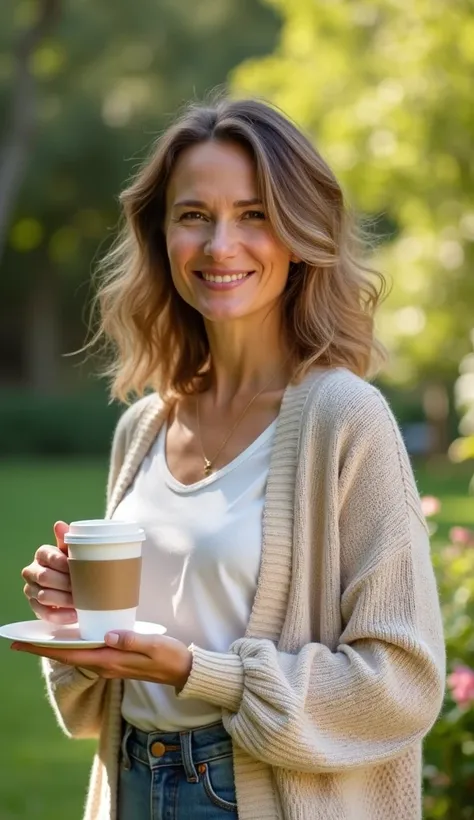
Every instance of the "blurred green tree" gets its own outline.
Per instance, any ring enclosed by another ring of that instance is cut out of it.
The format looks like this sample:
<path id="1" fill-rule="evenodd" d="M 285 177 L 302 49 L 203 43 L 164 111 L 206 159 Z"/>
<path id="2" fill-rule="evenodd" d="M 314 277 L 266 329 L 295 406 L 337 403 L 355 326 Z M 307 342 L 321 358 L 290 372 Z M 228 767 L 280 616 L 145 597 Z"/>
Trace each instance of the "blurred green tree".
<path id="1" fill-rule="evenodd" d="M 385 238 L 374 260 L 393 282 L 392 295 L 380 313 L 379 332 L 393 354 L 386 379 L 399 386 L 426 385 L 425 408 L 435 423 L 446 418 L 447 406 L 443 385 L 454 381 L 459 360 L 467 352 L 474 305 L 474 228 L 472 147 L 474 134 L 472 91 L 474 76 L 474 6 L 472 0 L 414 0 L 408 4 L 402 0 L 321 0 L 266 0 L 283 18 L 280 41 L 271 56 L 249 60 L 233 72 L 232 84 L 235 94 L 258 93 L 282 108 L 304 127 L 340 178 L 354 206 L 375 222 L 375 231 Z"/>
<path id="2" fill-rule="evenodd" d="M 6 119 L 6 126 L 0 153 L 0 260 L 3 253 L 9 221 L 23 180 L 28 158 L 28 151 L 33 140 L 36 121 L 36 87 L 32 64 L 32 60 L 38 47 L 53 27 L 58 17 L 61 6 L 61 0 L 42 0 L 37 5 L 35 16 L 19 38 L 14 51 L 14 59 L 15 65 L 12 86 L 10 115 Z"/>
<path id="3" fill-rule="evenodd" d="M 461 361 L 459 368 L 459 376 L 455 384 L 455 401 L 461 416 L 459 427 L 460 437 L 453 441 L 450 447 L 450 459 L 456 463 L 464 461 L 474 462 L 474 352 L 469 352 Z M 470 484 L 470 491 L 474 495 L 474 475 Z M 470 334 L 472 345 L 474 351 L 474 327 Z"/>
<path id="4" fill-rule="evenodd" d="M 0 284 L 0 381 L 4 384 L 26 383 L 37 390 L 50 391 L 68 379 L 77 383 L 78 376 L 67 359 L 62 375 L 58 370 L 59 354 L 82 345 L 86 326 L 80 316 L 89 297 L 88 281 L 94 256 L 105 249 L 117 221 L 117 193 L 144 156 L 154 137 L 183 102 L 225 82 L 229 70 L 250 56 L 267 53 L 274 47 L 280 24 L 276 13 L 256 0 L 203 0 L 193 5 L 186 0 L 139 0 L 131 4 L 124 0 L 115 0 L 113 8 L 90 0 L 74 0 L 63 4 L 60 20 L 36 46 L 29 63 L 37 91 L 37 123 L 21 190 L 13 206 Z M 19 0 L 14 4 L 0 4 L 0 104 L 6 110 L 14 104 L 15 46 L 33 25 L 41 0 Z M 0 134 L 0 144 L 6 140 L 7 132 Z"/>

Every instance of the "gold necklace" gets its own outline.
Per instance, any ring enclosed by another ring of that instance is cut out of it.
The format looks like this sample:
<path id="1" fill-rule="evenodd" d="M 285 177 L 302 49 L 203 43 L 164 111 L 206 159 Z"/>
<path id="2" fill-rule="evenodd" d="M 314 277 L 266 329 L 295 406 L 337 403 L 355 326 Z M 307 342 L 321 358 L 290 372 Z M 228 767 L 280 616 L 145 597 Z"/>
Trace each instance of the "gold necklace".
<path id="1" fill-rule="evenodd" d="M 276 376 L 278 372 L 275 372 L 272 377 L 250 400 L 238 418 L 214 455 L 212 459 L 208 459 L 204 452 L 201 433 L 199 407 L 199 394 L 196 395 L 196 410 L 198 433 L 199 441 L 204 462 L 204 477 L 208 477 L 212 471 L 214 463 L 242 419 L 252 404 L 269 386 Z M 288 361 L 289 357 L 288 357 L 284 364 Z"/>

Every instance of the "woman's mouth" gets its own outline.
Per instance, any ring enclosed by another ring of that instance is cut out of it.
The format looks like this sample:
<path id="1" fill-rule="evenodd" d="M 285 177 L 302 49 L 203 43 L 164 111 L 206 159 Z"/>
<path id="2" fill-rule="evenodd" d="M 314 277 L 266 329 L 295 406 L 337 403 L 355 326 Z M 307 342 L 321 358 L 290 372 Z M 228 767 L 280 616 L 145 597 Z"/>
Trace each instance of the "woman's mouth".
<path id="1" fill-rule="evenodd" d="M 213 289 L 230 289 L 238 286 L 256 272 L 254 271 L 234 271 L 214 273 L 207 271 L 196 271 L 198 270 L 192 272 L 201 280 L 203 284 L 212 288 Z"/>

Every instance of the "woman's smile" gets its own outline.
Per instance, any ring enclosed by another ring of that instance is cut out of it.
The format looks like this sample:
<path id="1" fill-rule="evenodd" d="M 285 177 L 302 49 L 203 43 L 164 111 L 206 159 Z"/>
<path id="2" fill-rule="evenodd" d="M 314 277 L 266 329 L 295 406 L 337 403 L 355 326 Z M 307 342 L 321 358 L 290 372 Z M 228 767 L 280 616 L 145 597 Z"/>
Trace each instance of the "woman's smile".
<path id="1" fill-rule="evenodd" d="M 229 290 L 244 284 L 247 279 L 253 275 L 256 271 L 245 271 L 233 269 L 217 268 L 204 268 L 201 270 L 194 270 L 193 272 L 201 282 L 203 286 L 211 289 L 224 291 Z"/>

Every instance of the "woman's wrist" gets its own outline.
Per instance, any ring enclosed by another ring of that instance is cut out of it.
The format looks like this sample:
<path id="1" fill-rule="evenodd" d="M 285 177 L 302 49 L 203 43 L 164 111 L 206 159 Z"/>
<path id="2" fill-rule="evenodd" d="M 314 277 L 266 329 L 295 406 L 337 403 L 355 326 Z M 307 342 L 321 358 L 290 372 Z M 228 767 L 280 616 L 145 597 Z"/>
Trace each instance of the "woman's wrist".
<path id="1" fill-rule="evenodd" d="M 191 670 L 193 662 L 193 656 L 191 650 L 188 648 L 186 648 L 185 653 L 183 650 L 180 666 L 180 671 L 178 671 L 177 679 L 174 684 L 177 692 L 180 692 L 184 687 L 189 677 Z"/>

